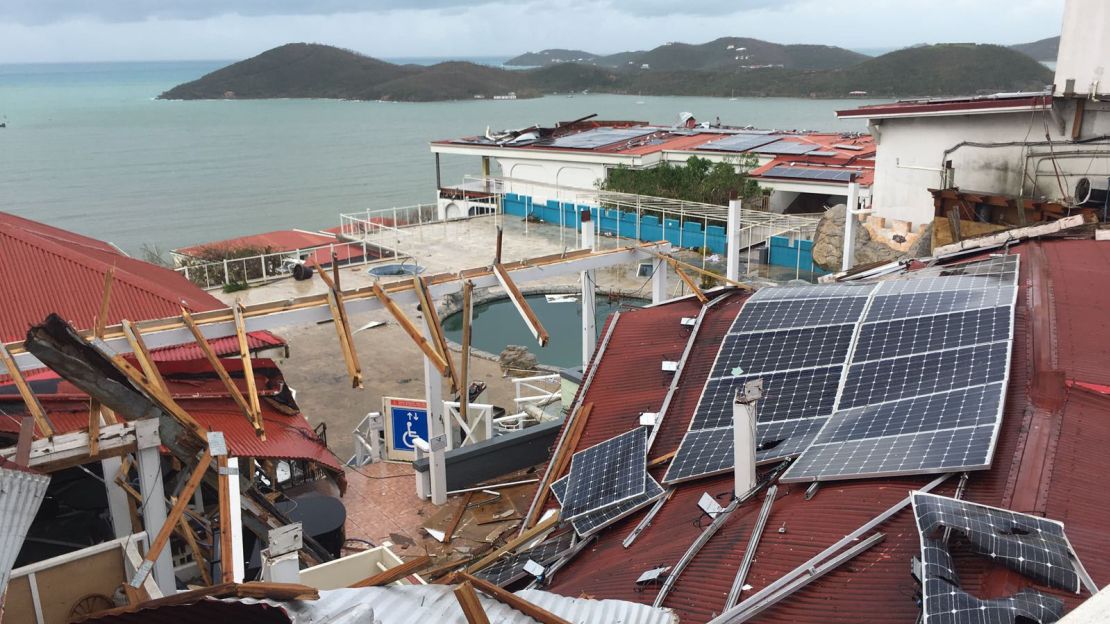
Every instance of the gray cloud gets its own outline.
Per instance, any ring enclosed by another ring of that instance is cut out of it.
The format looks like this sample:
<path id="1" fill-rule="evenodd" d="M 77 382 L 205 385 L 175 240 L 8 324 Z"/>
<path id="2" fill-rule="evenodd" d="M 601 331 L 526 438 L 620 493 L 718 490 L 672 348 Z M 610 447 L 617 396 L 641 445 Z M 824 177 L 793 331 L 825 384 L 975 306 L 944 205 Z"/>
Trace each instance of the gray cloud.
<path id="1" fill-rule="evenodd" d="M 476 6 L 503 3 L 509 0 L 162 0 L 6 0 L 0 4 L 0 18 L 28 25 L 43 25 L 71 19 L 93 19 L 108 22 L 133 22 L 154 19 L 196 20 L 232 14 L 254 17 L 282 15 L 328 15 L 364 12 L 385 12 L 403 10 L 445 10 L 459 11 Z M 784 7 L 797 4 L 803 0 L 693 0 L 683 2 L 672 0 L 609 0 L 605 5 L 616 12 L 639 17 L 728 15 L 747 10 Z M 576 2 L 563 2 L 569 7 Z"/>

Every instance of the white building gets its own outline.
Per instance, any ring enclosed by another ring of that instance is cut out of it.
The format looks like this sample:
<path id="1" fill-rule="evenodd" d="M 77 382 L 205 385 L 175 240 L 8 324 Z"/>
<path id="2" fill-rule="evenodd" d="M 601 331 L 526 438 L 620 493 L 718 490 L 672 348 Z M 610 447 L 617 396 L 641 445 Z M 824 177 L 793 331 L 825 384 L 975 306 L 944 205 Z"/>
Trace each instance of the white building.
<path id="1" fill-rule="evenodd" d="M 958 99 L 908 101 L 838 112 L 840 118 L 866 118 L 877 148 L 872 207 L 876 216 L 909 221 L 916 225 L 931 222 L 937 214 L 931 189 L 957 188 L 961 191 L 1014 197 L 1027 200 L 1073 201 L 1078 182 L 1085 177 L 1104 189 L 1110 176 L 1110 102 L 1102 101 L 1110 86 L 1103 74 L 1110 57 L 1110 5 L 1105 0 L 1067 0 L 1055 85 L 1040 93 L 1020 93 Z"/>

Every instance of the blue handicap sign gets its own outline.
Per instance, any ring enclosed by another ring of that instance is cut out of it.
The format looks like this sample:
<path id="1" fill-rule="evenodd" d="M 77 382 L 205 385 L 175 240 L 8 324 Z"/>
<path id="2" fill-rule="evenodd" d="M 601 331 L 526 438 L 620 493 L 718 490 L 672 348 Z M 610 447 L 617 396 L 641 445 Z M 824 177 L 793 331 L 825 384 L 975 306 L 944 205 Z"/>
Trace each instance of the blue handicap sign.
<path id="1" fill-rule="evenodd" d="M 406 451 L 415 451 L 414 441 L 418 438 L 428 441 L 428 417 L 427 410 L 401 406 L 391 406 L 393 445 L 394 449 Z"/>

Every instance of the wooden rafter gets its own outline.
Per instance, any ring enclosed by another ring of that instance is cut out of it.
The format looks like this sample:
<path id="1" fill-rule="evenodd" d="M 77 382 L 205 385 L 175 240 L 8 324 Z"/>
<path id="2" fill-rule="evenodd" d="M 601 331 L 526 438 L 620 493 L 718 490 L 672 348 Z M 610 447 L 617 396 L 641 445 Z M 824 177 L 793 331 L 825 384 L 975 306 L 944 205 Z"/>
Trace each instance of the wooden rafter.
<path id="1" fill-rule="evenodd" d="M 468 624 L 490 624 L 489 619 L 472 585 L 469 581 L 465 581 L 454 588 L 454 594 L 466 618 Z"/>
<path id="2" fill-rule="evenodd" d="M 446 376 L 448 372 L 447 362 L 433 345 L 426 340 L 419 329 L 415 325 L 404 313 L 392 298 L 383 290 L 379 284 L 375 283 L 371 286 L 375 294 L 402 328 L 416 344 L 419 349 L 429 358 L 440 373 Z"/>
<path id="3" fill-rule="evenodd" d="M 654 252 L 653 255 L 670 263 L 677 269 L 679 268 L 718 280 L 724 283 L 744 290 L 750 291 L 754 288 L 749 284 L 734 280 L 713 272 L 679 260 L 669 255 L 662 253 Z"/>
<path id="4" fill-rule="evenodd" d="M 98 452 L 100 424 L 111 424 L 117 422 L 112 412 L 103 408 L 96 399 L 90 397 L 89 404 L 89 418 L 88 423 L 90 454 L 95 456 Z M 94 325 L 94 337 L 103 338 L 106 330 L 110 307 L 111 290 L 114 279 L 115 266 L 111 266 L 106 272 L 102 289 L 102 297 Z"/>
<path id="5" fill-rule="evenodd" d="M 254 374 L 252 361 L 243 318 L 241 305 L 238 301 L 232 306 L 240 355 L 243 368 L 243 372 L 247 387 L 247 396 L 249 403 L 251 420 L 259 439 L 266 441 L 266 436 Z"/>
<path id="6" fill-rule="evenodd" d="M 355 347 L 340 285 L 338 281 L 339 277 L 337 262 L 333 256 L 334 278 L 324 271 L 313 256 L 312 261 L 313 265 L 329 289 L 327 296 L 328 304 L 331 311 L 344 360 L 348 373 L 352 380 L 352 388 L 363 388 L 360 364 Z"/>
<path id="7" fill-rule="evenodd" d="M 396 566 L 350 585 L 350 587 L 355 588 L 373 587 L 387 585 L 408 577 L 429 564 L 431 562 L 431 558 L 425 555 L 405 562 L 400 565 Z"/>
<path id="8" fill-rule="evenodd" d="M 462 421 L 468 423 L 469 385 L 469 372 L 471 341 L 473 308 L 473 294 L 474 286 L 473 282 L 468 280 L 463 284 L 463 304 L 462 313 L 463 317 L 461 353 L 460 358 L 460 381 L 462 385 L 459 414 Z"/>
<path id="9" fill-rule="evenodd" d="M 195 338 L 197 344 L 233 399 L 245 416 L 255 429 L 257 435 L 264 436 L 264 432 L 252 410 L 251 406 L 231 378 L 223 364 L 213 350 L 188 311 L 182 308 L 182 316 L 186 325 Z"/>
<path id="10" fill-rule="evenodd" d="M 494 264 L 493 270 L 500 284 L 521 315 L 527 326 L 539 343 L 541 347 L 546 345 L 550 337 L 546 330 L 504 267 L 500 264 Z"/>
<path id="11" fill-rule="evenodd" d="M 572 420 L 566 433 L 565 443 L 561 445 L 555 455 L 550 459 L 550 466 L 539 486 L 539 492 L 537 500 L 522 525 L 522 529 L 526 529 L 534 525 L 540 516 L 550 494 L 550 485 L 559 478 L 565 470 L 580 439 L 592 411 L 593 403 L 586 403 L 572 416 Z"/>
<path id="12" fill-rule="evenodd" d="M 137 362 L 142 370 L 145 379 L 149 385 L 157 389 L 164 395 L 169 396 L 168 386 L 154 362 L 140 332 L 130 321 L 125 319 L 121 324 Z M 124 360 L 120 358 L 113 358 L 117 363 Z"/>
<path id="13" fill-rule="evenodd" d="M 426 280 L 418 276 L 413 277 L 414 286 L 427 326 L 437 348 L 447 365 L 447 375 L 452 385 L 452 393 L 461 392 L 461 382 L 456 368 L 450 354 L 440 320 L 433 301 L 428 290 L 428 285 Z"/>
<path id="14" fill-rule="evenodd" d="M 686 274 L 682 269 L 677 266 L 673 266 L 675 272 L 702 304 L 704 305 L 708 303 L 709 299 L 689 275 Z"/>
<path id="15" fill-rule="evenodd" d="M 161 374 L 151 359 L 140 330 L 124 320 L 123 327 L 134 354 L 140 365 L 154 379 L 148 379 L 144 374 L 130 365 L 124 358 L 117 356 L 110 359 L 112 365 L 124 375 L 132 383 L 143 392 L 164 411 L 202 440 L 207 442 L 207 430 L 179 405 L 174 400 Z"/>
<path id="16" fill-rule="evenodd" d="M 54 429 L 48 418 L 45 410 L 26 382 L 24 377 L 6 346 L 0 345 L 0 358 L 7 369 L 8 374 L 12 379 L 28 411 L 34 419 L 42 437 L 53 437 Z"/>
<path id="17" fill-rule="evenodd" d="M 493 598 L 543 624 L 571 624 L 570 622 L 516 595 L 489 582 L 466 573 L 461 573 L 460 576 L 479 590 Z"/>

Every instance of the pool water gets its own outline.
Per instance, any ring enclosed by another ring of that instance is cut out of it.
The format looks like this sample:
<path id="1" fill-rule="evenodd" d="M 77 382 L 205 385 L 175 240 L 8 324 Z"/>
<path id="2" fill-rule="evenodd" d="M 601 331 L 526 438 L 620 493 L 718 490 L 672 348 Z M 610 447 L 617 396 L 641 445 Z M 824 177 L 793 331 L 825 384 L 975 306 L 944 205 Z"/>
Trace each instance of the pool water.
<path id="1" fill-rule="evenodd" d="M 573 368 L 581 365 L 581 303 L 578 295 L 570 303 L 549 303 L 543 293 L 525 297 L 550 336 L 547 346 L 540 348 L 511 301 L 506 298 L 491 301 L 474 306 L 472 333 L 472 347 L 497 355 L 508 345 L 523 345 L 535 354 L 541 364 L 563 368 Z M 597 296 L 596 301 L 596 330 L 599 335 L 610 312 L 646 305 L 647 300 L 626 298 L 611 302 L 607 296 Z M 455 313 L 442 320 L 447 339 L 462 344 L 462 313 Z"/>

